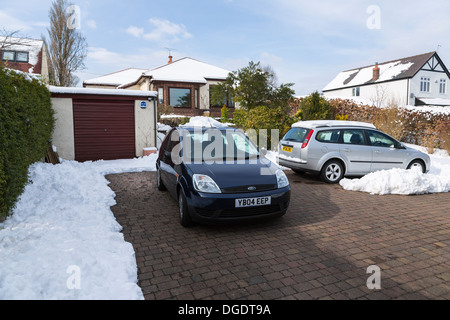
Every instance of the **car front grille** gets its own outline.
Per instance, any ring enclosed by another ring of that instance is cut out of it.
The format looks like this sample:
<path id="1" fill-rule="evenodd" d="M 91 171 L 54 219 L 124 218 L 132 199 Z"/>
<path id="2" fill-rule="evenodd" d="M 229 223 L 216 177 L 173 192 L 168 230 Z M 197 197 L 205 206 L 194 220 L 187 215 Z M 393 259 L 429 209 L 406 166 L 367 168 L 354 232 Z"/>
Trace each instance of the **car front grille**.
<path id="1" fill-rule="evenodd" d="M 268 191 L 273 190 L 277 188 L 277 185 L 271 184 L 264 184 L 262 185 L 252 185 L 242 186 L 223 188 L 222 191 L 224 193 L 248 193 L 255 192 Z M 251 188 L 251 190 L 248 189 Z"/>
<path id="2" fill-rule="evenodd" d="M 258 206 L 254 207 L 238 208 L 222 210 L 212 210 L 201 208 L 195 208 L 196 211 L 200 216 L 212 218 L 230 218 L 249 217 L 268 214 L 272 213 L 279 212 L 288 208 L 290 202 L 287 202 L 280 205 Z"/>

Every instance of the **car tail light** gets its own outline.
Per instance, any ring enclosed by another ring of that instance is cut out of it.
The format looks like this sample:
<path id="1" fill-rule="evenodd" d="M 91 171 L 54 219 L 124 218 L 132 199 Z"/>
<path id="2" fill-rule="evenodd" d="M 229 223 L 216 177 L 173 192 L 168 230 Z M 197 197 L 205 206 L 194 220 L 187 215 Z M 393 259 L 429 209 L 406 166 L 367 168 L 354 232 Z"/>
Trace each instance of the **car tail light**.
<path id="1" fill-rule="evenodd" d="M 315 130 L 310 130 L 307 135 L 301 147 L 302 149 L 305 148 L 307 147 L 305 146 L 307 146 L 312 135 L 314 131 Z"/>

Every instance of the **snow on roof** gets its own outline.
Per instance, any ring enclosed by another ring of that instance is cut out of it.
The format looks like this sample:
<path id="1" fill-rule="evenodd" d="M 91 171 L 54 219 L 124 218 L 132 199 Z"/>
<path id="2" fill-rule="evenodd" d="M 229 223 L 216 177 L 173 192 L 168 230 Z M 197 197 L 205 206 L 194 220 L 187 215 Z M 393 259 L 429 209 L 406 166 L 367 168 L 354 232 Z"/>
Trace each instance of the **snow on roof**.
<path id="1" fill-rule="evenodd" d="M 128 96 L 151 97 L 156 97 L 158 92 L 152 91 L 131 90 L 115 89 L 93 88 L 69 87 L 63 87 L 49 86 L 49 90 L 51 93 L 62 94 L 84 94 L 107 95 L 113 95 Z"/>
<path id="2" fill-rule="evenodd" d="M 206 83 L 208 79 L 212 79 L 225 80 L 230 72 L 230 71 L 208 64 L 199 61 L 188 57 L 186 57 L 181 59 L 157 68 L 149 70 L 144 74 L 147 76 L 151 76 L 153 80 L 162 81 L 185 82 Z"/>
<path id="3" fill-rule="evenodd" d="M 3 47 L 3 51 L 7 51 L 28 52 L 29 54 L 29 64 L 34 65 L 38 64 L 38 58 L 39 54 L 42 49 L 44 42 L 41 40 L 30 39 L 14 37 L 10 37 L 0 36 L 0 47 Z"/>
<path id="4" fill-rule="evenodd" d="M 428 53 L 411 57 L 399 59 L 378 64 L 380 71 L 379 78 L 375 81 L 373 81 L 373 69 L 375 65 L 368 66 L 345 71 L 338 74 L 322 91 L 326 91 L 362 85 L 366 84 L 377 83 L 391 80 L 395 80 L 413 77 L 417 71 L 436 53 L 434 52 Z"/>
<path id="5" fill-rule="evenodd" d="M 94 85 L 104 85 L 119 86 L 126 83 L 130 83 L 134 82 L 139 79 L 142 74 L 149 69 L 131 68 L 119 71 L 106 75 L 84 81 L 83 84 Z"/>
<path id="6" fill-rule="evenodd" d="M 334 120 L 312 120 L 308 121 L 300 121 L 293 124 L 292 127 L 312 128 L 323 127 L 345 126 L 353 126 L 364 127 L 375 128 L 374 124 L 363 122 L 354 121 Z"/>

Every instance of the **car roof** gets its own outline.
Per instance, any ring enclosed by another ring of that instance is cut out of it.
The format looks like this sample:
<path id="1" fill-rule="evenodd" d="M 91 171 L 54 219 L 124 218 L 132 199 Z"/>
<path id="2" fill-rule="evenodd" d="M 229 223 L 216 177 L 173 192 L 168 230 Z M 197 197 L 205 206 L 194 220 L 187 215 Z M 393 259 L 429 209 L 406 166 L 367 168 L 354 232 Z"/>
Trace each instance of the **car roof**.
<path id="1" fill-rule="evenodd" d="M 307 121 L 301 121 L 297 122 L 292 125 L 293 128 L 296 127 L 306 128 L 310 129 L 324 127 L 362 127 L 376 129 L 376 128 L 373 124 L 369 123 L 356 121 L 336 120 L 311 120 Z"/>
<path id="2" fill-rule="evenodd" d="M 183 127 L 178 127 L 175 129 L 180 130 L 184 130 L 193 131 L 200 130 L 204 131 L 209 130 L 218 130 L 222 131 L 226 130 L 239 131 L 243 131 L 239 129 L 232 127 L 213 127 L 195 126 L 181 126 Z"/>

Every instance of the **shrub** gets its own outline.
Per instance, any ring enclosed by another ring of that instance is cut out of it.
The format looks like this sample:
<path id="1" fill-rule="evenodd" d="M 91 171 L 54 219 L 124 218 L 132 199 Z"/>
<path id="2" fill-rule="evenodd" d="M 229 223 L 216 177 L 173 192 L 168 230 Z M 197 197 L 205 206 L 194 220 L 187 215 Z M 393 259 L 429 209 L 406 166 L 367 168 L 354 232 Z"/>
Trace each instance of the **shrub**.
<path id="1" fill-rule="evenodd" d="M 332 114 L 328 100 L 321 96 L 317 91 L 301 100 L 300 107 L 303 113 L 304 120 L 321 120 L 332 119 Z"/>
<path id="2" fill-rule="evenodd" d="M 43 159 L 49 144 L 54 125 L 53 110 L 51 106 L 50 93 L 44 84 L 35 79 L 31 80 L 26 75 L 0 67 L 0 220 L 6 217 L 10 212 L 25 186 L 29 182 L 28 175 L 28 167 L 33 163 Z"/>
<path id="3" fill-rule="evenodd" d="M 229 122 L 229 116 L 228 118 L 229 109 L 224 105 L 221 109 L 221 121 L 222 123 L 226 123 Z"/>
<path id="4" fill-rule="evenodd" d="M 272 135 L 271 129 L 278 130 L 278 137 L 272 136 L 276 141 L 283 136 L 285 132 L 287 132 L 294 121 L 293 119 L 285 115 L 283 110 L 281 107 L 275 108 L 271 108 L 267 106 L 260 106 L 250 109 L 252 110 L 247 111 L 240 109 L 236 110 L 233 114 L 233 121 L 237 127 L 244 129 L 246 131 L 251 130 L 255 130 L 258 135 L 259 133 L 259 139 L 255 139 L 255 136 L 250 138 L 261 147 L 268 147 L 268 149 L 272 149 L 276 147 L 276 145 L 271 145 Z"/>

